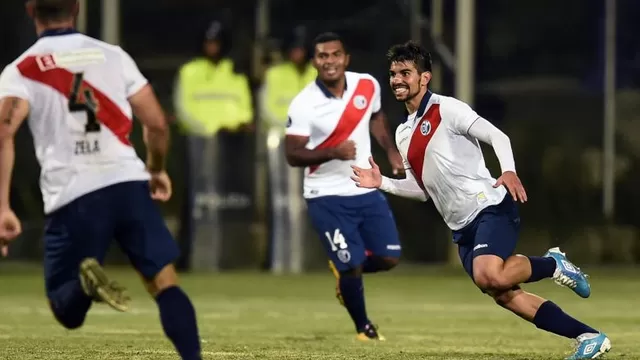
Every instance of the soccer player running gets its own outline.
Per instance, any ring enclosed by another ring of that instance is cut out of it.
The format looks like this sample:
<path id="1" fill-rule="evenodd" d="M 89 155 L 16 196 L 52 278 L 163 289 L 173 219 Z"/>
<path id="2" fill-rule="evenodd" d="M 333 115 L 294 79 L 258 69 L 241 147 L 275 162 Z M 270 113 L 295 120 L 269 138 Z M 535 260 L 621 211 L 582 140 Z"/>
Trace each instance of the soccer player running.
<path id="1" fill-rule="evenodd" d="M 330 258 L 330 265 L 338 280 L 337 297 L 346 308 L 355 324 L 358 340 L 384 340 L 368 317 L 366 310 L 362 274 L 390 270 L 398 263 L 401 251 L 396 225 L 385 196 L 377 190 L 358 188 L 350 179 L 352 165 L 366 165 L 371 154 L 370 131 L 387 153 L 394 172 L 403 169 L 402 159 L 391 139 L 381 107 L 380 86 L 372 75 L 345 71 L 349 64 L 350 57 L 341 38 L 335 33 L 323 33 L 313 41 L 314 49 L 313 65 L 319 70 L 317 80 L 307 85 L 294 99 L 290 105 L 285 144 L 286 157 L 289 164 L 296 167 L 305 167 L 304 193 L 311 221 Z"/>
<path id="2" fill-rule="evenodd" d="M 169 133 L 165 117 L 154 92 L 130 56 L 120 48 L 78 33 L 72 28 L 79 9 L 77 0 L 30 0 L 25 8 L 34 21 L 39 40 L 0 74 L 0 244 L 3 256 L 7 255 L 9 243 L 21 233 L 21 225 L 9 203 L 10 180 L 15 158 L 14 135 L 28 114 L 37 158 L 42 168 L 40 182 L 46 218 L 44 234 L 44 265 L 46 293 L 55 318 L 68 330 L 81 327 L 93 302 L 103 302 L 120 311 L 128 310 L 128 298 L 121 287 L 109 280 L 101 266 L 112 239 L 116 240 L 142 278 L 147 289 L 158 305 L 162 327 L 183 360 L 201 360 L 201 350 L 195 311 L 189 298 L 178 285 L 176 272 L 172 263 L 178 257 L 178 248 L 153 200 L 168 201 L 171 195 L 171 182 L 165 170 Z M 146 166 L 138 157 L 129 140 L 133 112 L 143 124 L 147 156 Z"/>
<path id="3" fill-rule="evenodd" d="M 558 335 L 577 340 L 578 345 L 570 359 L 593 359 L 610 350 L 611 344 L 607 336 L 564 313 L 556 304 L 521 289 L 520 284 L 551 278 L 557 283 L 571 289 L 582 298 L 590 296 L 590 286 L 585 274 L 568 260 L 558 248 L 551 248 L 543 257 L 514 255 L 520 224 L 516 202 L 527 202 L 527 195 L 516 173 L 512 151 L 509 138 L 462 101 L 430 92 L 427 87 L 431 77 L 431 63 L 429 53 L 417 44 L 409 42 L 391 47 L 388 53 L 390 85 L 397 100 L 405 103 L 408 115 L 405 122 L 396 129 L 396 142 L 405 162 L 406 179 L 396 180 L 382 176 L 377 165 L 370 159 L 371 169 L 353 166 L 353 179 L 359 188 L 378 189 L 394 194 L 423 201 L 431 198 L 446 223 L 453 231 L 453 240 L 458 246 L 460 259 L 466 271 L 481 290 L 491 296 L 498 304 L 540 328 Z M 486 166 L 478 140 L 493 146 L 503 173 L 497 180 L 492 178 Z"/>

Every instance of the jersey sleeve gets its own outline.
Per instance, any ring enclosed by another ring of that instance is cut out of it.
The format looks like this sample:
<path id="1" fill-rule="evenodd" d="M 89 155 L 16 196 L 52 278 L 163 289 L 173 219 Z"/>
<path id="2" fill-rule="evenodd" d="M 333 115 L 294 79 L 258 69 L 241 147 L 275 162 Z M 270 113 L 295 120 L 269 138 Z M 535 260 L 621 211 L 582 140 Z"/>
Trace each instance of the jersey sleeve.
<path id="1" fill-rule="evenodd" d="M 372 113 L 374 114 L 380 111 L 381 109 L 381 88 L 379 83 L 376 79 L 372 77 L 372 81 L 374 82 L 374 94 L 372 100 Z"/>
<path id="2" fill-rule="evenodd" d="M 148 84 L 148 81 L 140 71 L 137 65 L 131 56 L 125 51 L 121 49 L 122 62 L 122 66 L 126 88 L 126 96 L 131 97 L 139 91 L 146 85 Z"/>
<path id="3" fill-rule="evenodd" d="M 16 66 L 10 65 L 4 69 L 0 75 L 0 98 L 11 97 L 17 97 L 26 100 L 30 103 L 32 103 L 27 81 L 20 73 Z"/>
<path id="4" fill-rule="evenodd" d="M 451 98 L 447 98 L 447 100 L 441 107 L 442 115 L 443 119 L 448 119 L 450 126 L 455 133 L 462 135 L 467 135 L 469 130 L 475 121 L 481 117 L 467 104 L 457 99 Z"/>
<path id="5" fill-rule="evenodd" d="M 301 107 L 298 100 L 294 99 L 291 104 L 288 111 L 288 118 L 286 126 L 286 135 L 306 136 L 310 136 L 311 130 L 310 121 L 305 111 Z"/>

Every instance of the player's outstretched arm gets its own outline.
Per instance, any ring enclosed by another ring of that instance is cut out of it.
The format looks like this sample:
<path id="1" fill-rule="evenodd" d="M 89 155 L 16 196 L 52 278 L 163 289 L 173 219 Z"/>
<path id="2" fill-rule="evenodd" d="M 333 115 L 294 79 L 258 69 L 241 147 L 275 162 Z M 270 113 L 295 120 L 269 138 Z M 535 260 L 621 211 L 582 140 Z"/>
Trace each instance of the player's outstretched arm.
<path id="1" fill-rule="evenodd" d="M 147 150 L 147 166 L 150 172 L 160 172 L 165 170 L 165 162 L 169 141 L 169 134 L 168 127 L 165 115 L 151 86 L 147 85 L 129 98 L 134 114 L 141 122 L 143 126 L 143 134 L 144 140 Z"/>
<path id="2" fill-rule="evenodd" d="M 288 135 L 285 138 L 285 147 L 286 159 L 290 166 L 297 167 L 303 167 L 319 165 L 331 160 L 351 160 L 355 159 L 356 152 L 355 143 L 350 140 L 345 141 L 334 147 L 311 149 L 306 148 L 309 138 L 308 136 Z"/>
<path id="3" fill-rule="evenodd" d="M 527 197 L 526 192 L 520 180 L 516 174 L 514 157 L 509 137 L 484 118 L 478 117 L 468 129 L 468 134 L 475 138 L 492 146 L 501 166 L 502 174 L 498 179 L 494 187 L 505 186 L 515 201 L 527 202 Z"/>
<path id="4" fill-rule="evenodd" d="M 372 168 L 366 169 L 353 165 L 352 167 L 354 174 L 351 178 L 356 184 L 356 186 L 366 188 L 377 188 L 383 191 L 399 196 L 421 201 L 428 201 L 428 195 L 419 185 L 411 171 L 405 171 L 406 176 L 405 179 L 394 179 L 383 176 L 380 171 L 379 167 L 375 162 L 371 156 L 368 160 Z"/>

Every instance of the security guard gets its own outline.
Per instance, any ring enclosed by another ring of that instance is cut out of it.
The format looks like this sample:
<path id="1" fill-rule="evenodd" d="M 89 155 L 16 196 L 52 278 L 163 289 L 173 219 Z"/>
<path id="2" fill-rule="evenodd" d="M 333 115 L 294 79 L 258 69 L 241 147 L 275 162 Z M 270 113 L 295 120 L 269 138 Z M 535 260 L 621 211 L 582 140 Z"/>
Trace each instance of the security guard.
<path id="1" fill-rule="evenodd" d="M 307 57 L 305 28 L 297 27 L 284 43 L 285 61 L 275 65 L 267 70 L 260 96 L 260 115 L 266 131 L 268 169 L 269 174 L 270 220 L 270 268 L 277 273 L 302 271 L 302 240 L 304 236 L 304 204 L 301 196 L 302 174 L 300 169 L 289 167 L 284 159 L 284 133 L 287 121 L 287 114 L 289 105 L 293 99 L 304 87 L 315 79 L 317 73 Z"/>
<path id="2" fill-rule="evenodd" d="M 245 131 L 252 129 L 253 113 L 251 93 L 247 76 L 235 72 L 233 60 L 226 56 L 230 45 L 229 34 L 220 21 L 213 21 L 206 30 L 202 44 L 202 55 L 181 66 L 176 82 L 174 94 L 174 105 L 179 126 L 185 137 L 186 148 L 184 165 L 186 190 L 182 221 L 181 237 L 183 248 L 183 257 L 178 265 L 183 269 L 189 264 L 197 268 L 218 268 L 222 247 L 223 226 L 222 216 L 226 216 L 229 210 L 250 211 L 253 185 L 242 180 L 248 178 L 238 171 L 247 168 L 236 165 L 249 155 L 245 145 L 249 142 Z"/>

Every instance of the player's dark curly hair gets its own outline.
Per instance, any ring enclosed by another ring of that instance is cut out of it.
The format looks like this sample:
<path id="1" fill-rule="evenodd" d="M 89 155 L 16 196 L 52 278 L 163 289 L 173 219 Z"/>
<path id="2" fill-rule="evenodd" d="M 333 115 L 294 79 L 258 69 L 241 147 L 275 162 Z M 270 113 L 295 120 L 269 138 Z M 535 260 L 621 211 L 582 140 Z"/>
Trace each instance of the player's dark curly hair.
<path id="1" fill-rule="evenodd" d="M 391 47 L 387 53 L 387 58 L 389 65 L 395 62 L 413 62 L 416 68 L 420 74 L 426 71 L 432 72 L 432 62 L 430 53 L 424 48 L 418 44 L 412 41 L 409 41 L 403 44 L 398 44 Z"/>

